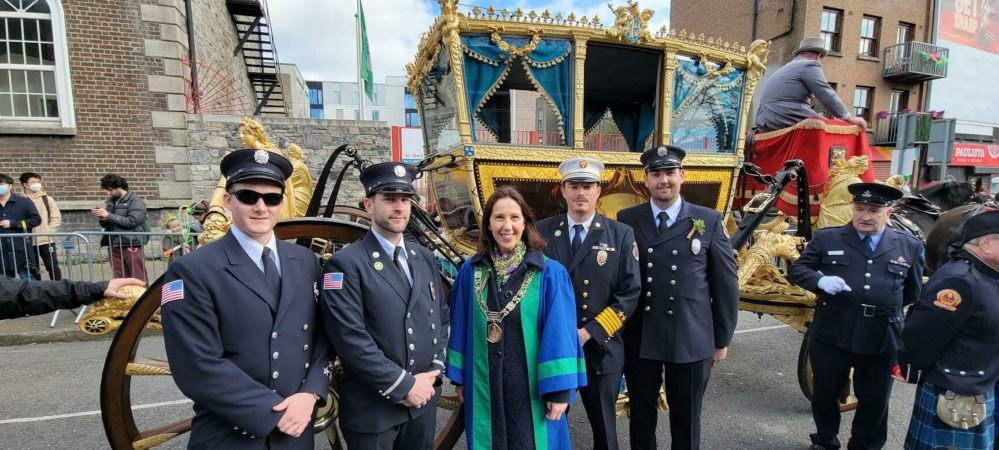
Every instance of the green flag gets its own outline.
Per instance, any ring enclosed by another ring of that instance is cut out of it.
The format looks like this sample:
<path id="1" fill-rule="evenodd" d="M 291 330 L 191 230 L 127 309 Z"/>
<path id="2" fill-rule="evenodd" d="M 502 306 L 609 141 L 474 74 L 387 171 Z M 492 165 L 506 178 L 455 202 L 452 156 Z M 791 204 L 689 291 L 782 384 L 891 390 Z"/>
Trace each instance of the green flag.
<path id="1" fill-rule="evenodd" d="M 371 66 L 370 54 L 366 30 L 366 26 L 364 17 L 363 8 L 360 0 L 358 0 L 359 33 L 360 47 L 360 76 L 364 83 L 364 90 L 369 100 L 374 101 L 374 91 L 373 72 Z"/>

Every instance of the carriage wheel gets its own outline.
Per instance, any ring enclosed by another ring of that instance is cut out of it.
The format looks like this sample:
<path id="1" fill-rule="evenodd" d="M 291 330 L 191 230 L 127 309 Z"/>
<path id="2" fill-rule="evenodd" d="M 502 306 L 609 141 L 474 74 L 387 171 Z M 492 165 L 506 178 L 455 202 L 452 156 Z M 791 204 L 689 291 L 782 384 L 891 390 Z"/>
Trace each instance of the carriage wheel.
<path id="1" fill-rule="evenodd" d="M 812 367 L 810 359 L 810 352 L 811 330 L 809 329 L 804 335 L 798 357 L 797 370 L 797 376 L 800 389 L 806 398 L 811 401 L 813 397 L 814 384 Z M 848 411 L 856 408 L 857 404 L 857 399 L 852 393 L 852 380 L 853 374 L 851 369 L 850 378 L 840 397 L 840 411 Z"/>
<path id="2" fill-rule="evenodd" d="M 101 383 L 101 405 L 103 425 L 111 448 L 117 450 L 153 448 L 191 430 L 191 418 L 167 424 L 151 429 L 140 431 L 135 424 L 130 397 L 132 378 L 139 376 L 170 376 L 169 364 L 165 360 L 141 357 L 136 354 L 145 329 L 159 309 L 162 282 L 162 277 L 153 282 L 135 304 L 120 326 L 110 346 L 105 362 Z M 276 237 L 283 240 L 309 238 L 335 243 L 349 243 L 361 239 L 368 229 L 355 223 L 331 219 L 313 218 L 280 221 L 275 228 Z M 320 409 L 314 422 L 315 432 L 325 432 L 333 449 L 343 449 L 335 423 L 339 410 L 339 396 L 336 388 L 339 377 L 334 377 L 327 399 L 327 407 Z M 446 424 L 437 437 L 435 443 L 435 449 L 451 449 L 464 431 L 460 404 L 455 397 L 445 397 L 438 401 L 438 407 L 451 412 Z"/>
<path id="3" fill-rule="evenodd" d="M 87 319 L 80 329 L 86 333 L 92 335 L 101 335 L 107 333 L 112 325 L 112 320 L 107 317 L 99 316 Z"/>

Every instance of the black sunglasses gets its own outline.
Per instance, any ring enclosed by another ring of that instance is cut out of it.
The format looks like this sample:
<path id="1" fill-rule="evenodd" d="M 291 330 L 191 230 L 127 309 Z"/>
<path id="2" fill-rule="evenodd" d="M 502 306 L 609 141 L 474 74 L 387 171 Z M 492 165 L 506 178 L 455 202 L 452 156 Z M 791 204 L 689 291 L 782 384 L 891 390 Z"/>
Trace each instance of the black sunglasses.
<path id="1" fill-rule="evenodd" d="M 280 193 L 268 193 L 264 194 L 248 189 L 242 189 L 231 193 L 233 194 L 239 202 L 248 205 L 254 205 L 262 198 L 266 206 L 277 206 L 281 204 L 283 200 L 283 195 Z"/>

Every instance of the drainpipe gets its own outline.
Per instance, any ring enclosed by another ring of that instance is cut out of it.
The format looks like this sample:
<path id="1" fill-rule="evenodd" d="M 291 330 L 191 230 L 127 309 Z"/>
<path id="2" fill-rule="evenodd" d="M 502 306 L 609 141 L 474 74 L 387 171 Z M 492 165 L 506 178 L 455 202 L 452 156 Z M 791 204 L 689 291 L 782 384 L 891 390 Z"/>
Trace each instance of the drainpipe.
<path id="1" fill-rule="evenodd" d="M 185 0 L 186 14 L 186 21 L 188 37 L 188 49 L 189 47 L 188 57 L 191 68 L 192 103 L 194 109 L 194 113 L 200 113 L 200 94 L 198 78 L 198 68 L 196 59 L 195 38 L 195 34 L 193 16 L 193 0 Z"/>
<path id="2" fill-rule="evenodd" d="M 756 41 L 757 35 L 757 23 L 759 12 L 759 0 L 753 0 L 753 11 L 751 29 L 751 35 L 750 42 Z"/>

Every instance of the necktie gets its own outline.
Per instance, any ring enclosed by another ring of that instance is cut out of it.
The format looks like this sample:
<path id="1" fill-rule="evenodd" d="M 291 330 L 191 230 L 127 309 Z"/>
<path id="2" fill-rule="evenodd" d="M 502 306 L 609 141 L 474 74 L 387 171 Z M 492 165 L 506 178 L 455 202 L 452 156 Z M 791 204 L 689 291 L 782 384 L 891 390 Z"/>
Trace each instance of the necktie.
<path id="1" fill-rule="evenodd" d="M 871 256 L 874 254 L 875 248 L 874 243 L 870 235 L 867 236 L 864 236 L 863 241 L 865 245 L 865 247 L 867 251 L 867 256 Z"/>
<path id="2" fill-rule="evenodd" d="M 583 227 L 580 223 L 573 226 L 574 235 L 571 242 L 571 251 L 574 256 L 580 247 L 582 242 L 582 237 Z"/>
<path id="3" fill-rule="evenodd" d="M 264 275 L 269 285 L 271 285 L 274 290 L 275 298 L 280 298 L 281 278 L 273 258 L 273 253 L 269 247 L 264 247 L 262 254 L 262 261 L 264 269 Z"/>
<path id="4" fill-rule="evenodd" d="M 401 246 L 396 246 L 394 250 L 394 262 L 400 273 L 407 285 L 411 285 L 409 278 L 401 260 L 400 255 L 404 250 Z"/>
<path id="5" fill-rule="evenodd" d="M 659 222 L 658 229 L 659 233 L 661 234 L 665 233 L 668 228 L 668 220 L 669 216 L 665 211 L 661 211 L 658 215 Z"/>

